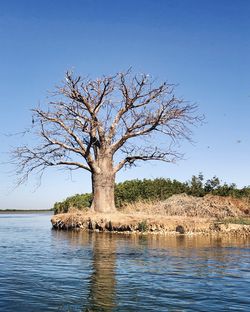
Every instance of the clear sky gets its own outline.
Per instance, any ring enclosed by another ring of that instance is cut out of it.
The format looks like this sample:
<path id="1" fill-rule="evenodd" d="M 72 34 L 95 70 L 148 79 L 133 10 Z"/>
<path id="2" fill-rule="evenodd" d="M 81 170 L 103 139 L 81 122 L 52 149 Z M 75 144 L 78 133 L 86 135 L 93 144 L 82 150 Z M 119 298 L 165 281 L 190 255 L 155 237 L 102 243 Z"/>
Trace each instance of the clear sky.
<path id="1" fill-rule="evenodd" d="M 0 103 L 1 107 L 0 118 L 0 162 L 7 162 L 10 148 L 26 140 L 21 137 L 9 137 L 4 134 L 19 132 L 29 126 L 31 121 L 30 109 L 45 100 L 48 91 L 61 81 L 67 69 L 74 69 L 76 73 L 93 77 L 125 70 L 131 66 L 135 72 L 149 73 L 160 80 L 178 84 L 176 93 L 186 99 L 199 105 L 200 113 L 206 115 L 206 124 L 193 130 L 194 145 L 183 141 L 179 150 L 185 153 L 185 159 L 176 164 L 156 163 L 143 163 L 140 167 L 118 173 L 117 181 L 136 178 L 153 178 L 157 177 L 174 178 L 185 181 L 202 171 L 206 179 L 216 175 L 224 181 L 242 186 L 250 184 L 250 41 L 250 0 L 113 0 L 36 0 L 8 0 L 0 2 Z M 87 172 L 77 173 L 71 177 L 63 171 L 51 170 L 46 173 L 39 188 L 35 189 L 35 179 L 30 179 L 29 183 L 13 190 L 15 178 L 10 172 L 11 168 L 6 164 L 0 166 L 0 209 L 43 208 L 51 208 L 55 201 L 59 201 L 71 195 L 90 191 L 90 177 Z"/>

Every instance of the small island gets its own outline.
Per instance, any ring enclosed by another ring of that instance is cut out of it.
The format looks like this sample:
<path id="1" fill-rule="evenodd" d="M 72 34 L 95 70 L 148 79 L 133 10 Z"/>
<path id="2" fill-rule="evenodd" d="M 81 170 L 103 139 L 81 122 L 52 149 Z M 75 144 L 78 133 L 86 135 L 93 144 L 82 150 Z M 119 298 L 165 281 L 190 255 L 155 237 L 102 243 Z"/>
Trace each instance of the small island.
<path id="1" fill-rule="evenodd" d="M 159 161 L 167 163 L 173 163 L 182 158 L 182 153 L 178 152 L 179 144 L 184 140 L 191 141 L 193 127 L 203 123 L 204 116 L 199 114 L 197 105 L 186 100 L 176 94 L 176 86 L 166 81 L 160 83 L 148 74 L 142 73 L 133 73 L 131 68 L 125 71 L 92 79 L 88 77 L 76 75 L 71 71 L 67 71 L 63 82 L 56 88 L 51 99 L 46 106 L 39 106 L 33 109 L 32 126 L 26 133 L 37 138 L 35 145 L 22 145 L 13 150 L 12 154 L 19 183 L 25 182 L 31 174 L 37 174 L 40 179 L 47 168 L 62 167 L 71 171 L 78 169 L 90 172 L 92 191 L 90 205 L 72 205 L 63 210 L 61 215 L 59 210 L 55 209 L 56 214 L 52 219 L 53 229 L 83 229 L 93 231 L 102 231 L 130 233 L 176 233 L 181 235 L 191 233 L 229 233 L 249 235 L 249 188 L 236 191 L 232 184 L 227 191 L 224 185 L 220 186 L 217 178 L 207 181 L 203 187 L 201 176 L 193 177 L 190 192 L 189 185 L 181 185 L 176 180 L 174 188 L 170 191 L 159 185 L 155 187 L 157 196 L 151 196 L 151 190 L 144 191 L 133 201 L 128 193 L 122 197 L 122 203 L 117 199 L 115 182 L 117 173 L 124 168 L 130 168 L 140 163 L 150 161 Z"/>
<path id="2" fill-rule="evenodd" d="M 127 181 L 116 185 L 115 192 L 116 195 L 115 200 L 120 207 L 116 212 L 108 213 L 101 213 L 95 212 L 89 208 L 85 208 L 81 209 L 81 205 L 91 205 L 90 200 L 91 194 L 76 195 L 60 203 L 56 203 L 54 207 L 55 214 L 51 220 L 53 228 L 59 230 L 83 230 L 101 232 L 128 233 L 148 233 L 182 235 L 201 234 L 205 235 L 212 234 L 225 234 L 247 236 L 250 234 L 250 204 L 246 195 L 249 190 L 248 188 L 238 189 L 233 185 L 223 184 L 219 185 L 219 179 L 215 177 L 203 183 L 203 175 L 197 177 L 193 176 L 190 182 L 183 183 L 166 179 L 144 180 Z M 182 193 L 169 195 L 166 190 L 173 191 L 171 192 L 186 191 Z M 149 194 L 143 202 L 141 194 Z M 167 198 L 161 200 L 156 200 L 160 195 Z M 130 203 L 126 202 L 126 198 L 130 199 Z M 124 197 L 124 203 L 121 201 Z"/>

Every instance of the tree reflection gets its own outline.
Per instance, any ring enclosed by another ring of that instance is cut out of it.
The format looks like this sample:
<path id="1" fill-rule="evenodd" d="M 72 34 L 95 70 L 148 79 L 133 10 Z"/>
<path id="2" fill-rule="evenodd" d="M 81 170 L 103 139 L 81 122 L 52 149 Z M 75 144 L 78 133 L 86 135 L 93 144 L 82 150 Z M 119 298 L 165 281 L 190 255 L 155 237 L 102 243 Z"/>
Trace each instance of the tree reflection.
<path id="1" fill-rule="evenodd" d="M 85 310 L 89 312 L 95 311 L 106 312 L 111 311 L 115 304 L 116 291 L 115 286 L 115 270 L 116 250 L 115 241 L 111 234 L 103 233 L 94 233 L 91 235 L 93 246 L 93 272 L 90 281 L 90 290 L 88 302 L 87 306 Z"/>
<path id="2" fill-rule="evenodd" d="M 54 277 L 60 280 L 55 284 L 60 286 L 59 282 L 64 281 L 65 287 L 61 288 L 62 293 L 58 295 L 61 304 L 57 311 L 67 311 L 98 312 L 107 312 L 120 310 L 127 311 L 138 311 L 137 303 L 143 309 L 162 310 L 163 306 L 173 308 L 177 302 L 175 298 L 179 300 L 178 308 L 182 309 L 182 304 L 190 302 L 194 305 L 196 298 L 207 295 L 207 289 L 211 290 L 217 299 L 217 289 L 221 290 L 225 282 L 230 281 L 236 277 L 242 277 L 248 260 L 246 251 L 241 248 L 249 245 L 249 240 L 240 240 L 236 237 L 219 236 L 185 235 L 117 235 L 109 233 L 70 232 L 56 231 L 52 233 L 55 240 L 53 244 L 55 255 L 63 259 L 59 268 L 69 268 L 65 273 L 60 271 L 60 274 Z M 71 270 L 69 265 L 71 261 L 76 259 Z M 194 296 L 194 300 L 190 297 L 191 289 Z M 239 263 L 243 256 L 243 264 Z M 182 293 L 187 296 L 183 300 Z"/>

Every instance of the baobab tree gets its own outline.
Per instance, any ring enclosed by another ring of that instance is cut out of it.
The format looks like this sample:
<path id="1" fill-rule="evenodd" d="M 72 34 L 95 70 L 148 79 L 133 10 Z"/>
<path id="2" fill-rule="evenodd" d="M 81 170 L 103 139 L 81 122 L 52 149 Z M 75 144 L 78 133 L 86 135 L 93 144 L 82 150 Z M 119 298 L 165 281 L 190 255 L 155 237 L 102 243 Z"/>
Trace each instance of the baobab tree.
<path id="1" fill-rule="evenodd" d="M 67 72 L 64 80 L 61 85 L 56 88 L 45 108 L 38 107 L 33 109 L 32 124 L 31 130 L 35 135 L 37 140 L 34 146 L 23 145 L 13 151 L 20 183 L 24 182 L 32 173 L 41 174 L 49 167 L 62 166 L 70 170 L 79 169 L 87 170 L 91 173 L 93 198 L 91 209 L 100 212 L 111 212 L 115 210 L 114 194 L 115 174 L 125 166 L 131 167 L 140 161 L 158 160 L 168 162 L 173 162 L 180 156 L 172 147 L 172 143 L 184 138 L 189 140 L 191 135 L 190 126 L 199 121 L 200 117 L 196 115 L 196 106 L 174 95 L 175 86 L 165 82 L 158 85 L 148 74 L 132 74 L 131 70 L 111 76 L 105 76 L 93 80 L 76 76 L 71 72 Z"/>

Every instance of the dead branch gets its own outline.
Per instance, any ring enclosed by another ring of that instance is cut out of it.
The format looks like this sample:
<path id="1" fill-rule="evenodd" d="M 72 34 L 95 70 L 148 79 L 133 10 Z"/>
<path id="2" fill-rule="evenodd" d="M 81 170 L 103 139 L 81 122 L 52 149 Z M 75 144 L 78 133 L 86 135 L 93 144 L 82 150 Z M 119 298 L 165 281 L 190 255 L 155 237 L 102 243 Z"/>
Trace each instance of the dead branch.
<path id="1" fill-rule="evenodd" d="M 13 158 L 18 168 L 17 172 L 23 182 L 32 172 L 41 172 L 51 166 L 64 166 L 68 168 L 78 168 L 87 170 L 93 173 L 101 171 L 100 164 L 102 159 L 106 158 L 113 162 L 113 157 L 120 158 L 117 163 L 113 165 L 114 174 L 125 166 L 134 165 L 138 161 L 158 160 L 168 162 L 173 162 L 181 156 L 170 148 L 172 142 L 184 138 L 190 141 L 191 133 L 190 127 L 203 119 L 196 115 L 196 105 L 188 103 L 184 99 L 174 96 L 175 86 L 165 82 L 158 85 L 147 74 L 133 75 L 130 69 L 127 72 L 92 80 L 73 75 L 71 72 L 67 72 L 63 83 L 53 93 L 53 101 L 49 102 L 45 109 L 39 108 L 33 109 L 32 126 L 28 133 L 34 133 L 38 140 L 33 147 L 22 146 L 13 150 Z M 137 137 L 143 141 L 152 138 L 149 148 L 145 145 L 138 145 Z M 164 146 L 159 147 L 159 138 L 164 139 Z"/>

